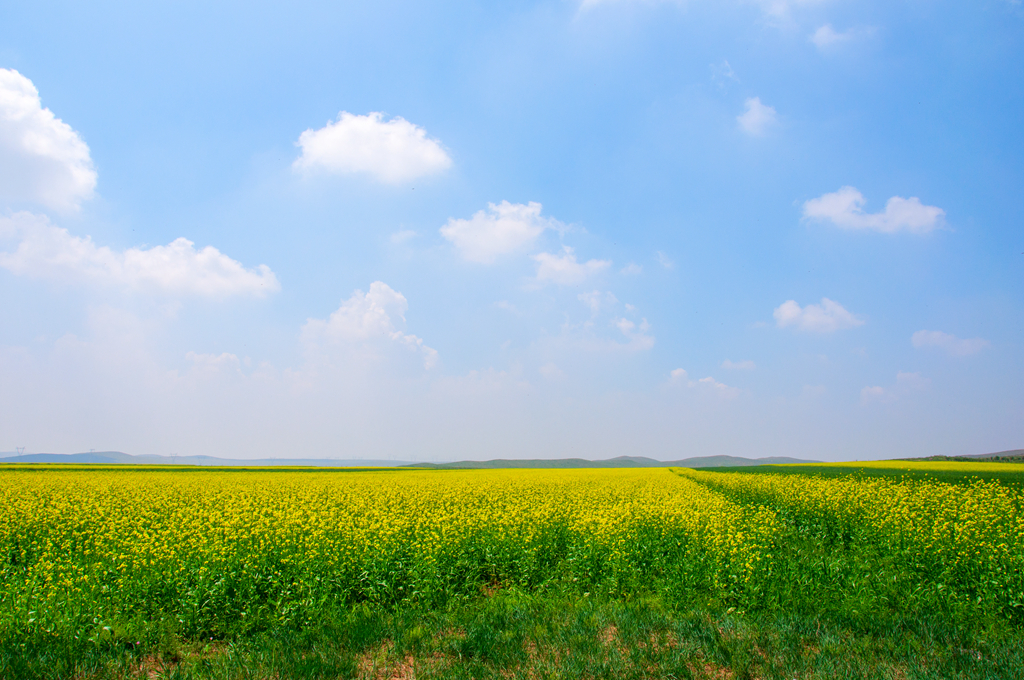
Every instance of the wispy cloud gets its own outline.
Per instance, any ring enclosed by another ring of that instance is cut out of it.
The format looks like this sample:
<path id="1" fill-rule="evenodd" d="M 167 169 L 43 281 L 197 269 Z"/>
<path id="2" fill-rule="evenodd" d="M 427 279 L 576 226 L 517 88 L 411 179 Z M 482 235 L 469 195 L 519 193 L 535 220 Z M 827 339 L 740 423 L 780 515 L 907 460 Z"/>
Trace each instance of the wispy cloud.
<path id="1" fill-rule="evenodd" d="M 911 340 L 912 344 L 915 348 L 930 347 L 935 347 L 953 356 L 966 356 L 977 353 L 991 345 L 987 340 L 980 338 L 961 339 L 954 335 L 938 331 L 920 330 L 913 334 Z"/>
<path id="2" fill-rule="evenodd" d="M 890 403 L 914 393 L 925 389 L 930 385 L 930 381 L 918 373 L 906 372 L 897 372 L 895 384 L 889 387 L 875 386 L 864 387 L 861 391 L 861 403 L 869 403 L 873 402 Z"/>

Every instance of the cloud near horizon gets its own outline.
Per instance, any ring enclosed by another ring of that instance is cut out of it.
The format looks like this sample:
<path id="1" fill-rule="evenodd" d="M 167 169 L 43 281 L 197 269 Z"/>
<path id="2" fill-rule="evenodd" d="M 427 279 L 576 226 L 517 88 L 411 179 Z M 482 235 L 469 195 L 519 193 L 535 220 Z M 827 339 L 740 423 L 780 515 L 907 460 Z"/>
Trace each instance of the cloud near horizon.
<path id="1" fill-rule="evenodd" d="M 400 117 L 385 121 L 381 112 L 372 112 L 366 115 L 355 115 L 342 110 L 336 120 L 317 130 L 308 129 L 301 134 L 297 142 L 302 151 L 292 168 L 305 174 L 320 172 L 335 174 L 366 174 L 383 183 L 395 184 L 439 173 L 451 167 L 452 160 L 439 141 L 428 137 L 425 130 Z"/>
<path id="2" fill-rule="evenodd" d="M 66 213 L 77 211 L 82 201 L 92 197 L 97 181 L 97 174 L 92 161 L 89 148 L 77 132 L 42 105 L 38 91 L 31 80 L 14 70 L 0 68 L 0 199 L 17 203 L 28 202 Z"/>
<path id="3" fill-rule="evenodd" d="M 897 400 L 908 396 L 913 393 L 924 390 L 931 384 L 927 378 L 922 377 L 920 373 L 899 371 L 897 375 L 895 384 L 889 387 L 875 386 L 864 387 L 861 391 L 861 401 L 866 404 L 872 402 L 891 403 Z"/>
<path id="4" fill-rule="evenodd" d="M 84 282 L 133 290 L 221 298 L 239 295 L 262 297 L 280 290 L 280 285 L 274 273 L 264 264 L 250 270 L 210 245 L 196 251 L 193 241 L 181 237 L 166 245 L 147 248 L 130 248 L 120 251 L 95 244 L 89 236 L 81 237 L 73 236 L 66 229 L 55 226 L 44 216 L 23 212 L 0 218 L 0 242 L 13 239 L 18 243 L 13 251 L 0 251 L 0 266 L 17 275 L 69 283 Z"/>

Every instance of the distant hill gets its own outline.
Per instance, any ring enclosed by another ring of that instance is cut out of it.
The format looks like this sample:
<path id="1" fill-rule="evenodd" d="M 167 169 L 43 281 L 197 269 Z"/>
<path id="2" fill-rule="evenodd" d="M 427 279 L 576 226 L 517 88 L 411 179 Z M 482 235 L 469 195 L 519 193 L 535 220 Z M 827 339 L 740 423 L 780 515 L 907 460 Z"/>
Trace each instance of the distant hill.
<path id="1" fill-rule="evenodd" d="M 671 461 L 663 461 L 637 456 L 623 456 L 602 460 L 590 460 L 579 458 L 545 459 L 496 459 L 484 461 L 462 461 L 446 463 L 432 463 L 371 459 L 292 459 L 288 458 L 230 459 L 207 456 L 162 456 L 152 455 L 136 456 L 115 451 L 63 454 L 44 453 L 16 455 L 0 454 L 0 464 L 87 464 L 110 465 L 172 465 L 218 467 L 267 467 L 286 466 L 309 467 L 411 467 L 429 469 L 509 469 L 514 468 L 537 469 L 687 467 L 692 468 L 710 468 L 784 464 L 818 463 L 822 461 L 782 457 L 747 458 L 721 455 L 689 458 Z M 1024 448 L 987 454 L 956 456 L 934 456 L 899 460 L 934 461 L 969 461 L 1024 462 Z"/>
<path id="2" fill-rule="evenodd" d="M 411 467 L 433 469 L 492 469 L 525 468 L 558 469 L 587 468 L 705 467 L 722 467 L 821 462 L 782 457 L 752 459 L 729 456 L 698 457 L 666 462 L 644 457 L 626 456 L 594 461 L 580 458 L 552 459 L 500 459 L 485 461 L 464 461 L 449 463 L 415 463 L 407 461 L 356 459 L 229 459 L 206 456 L 162 456 L 152 455 L 136 456 L 115 451 L 66 454 L 39 453 L 0 457 L 0 464 L 86 464 L 109 465 L 173 465 L 219 467 L 299 466 L 304 467 Z"/>
<path id="3" fill-rule="evenodd" d="M 0 464 L 37 464 L 44 463 L 77 464 L 134 465 L 176 465 L 216 467 L 220 466 L 233 467 L 291 466 L 310 467 L 396 467 L 409 463 L 408 461 L 348 459 L 296 459 L 284 458 L 262 459 L 229 459 L 206 456 L 166 456 L 150 455 L 136 456 L 115 451 L 68 454 L 28 454 L 0 457 Z"/>
<path id="4" fill-rule="evenodd" d="M 978 454 L 954 456 L 933 456 L 917 458 L 899 459 L 910 461 L 961 461 L 965 462 L 972 461 L 1013 462 L 1024 462 L 1024 449 L 1017 449 L 987 454 Z"/>
<path id="5" fill-rule="evenodd" d="M 497 459 L 485 461 L 462 461 L 450 463 L 411 463 L 407 467 L 435 469 L 553 469 L 582 468 L 637 468 L 660 467 L 687 467 L 691 468 L 710 467 L 728 467 L 776 464 L 793 464 L 822 462 L 784 457 L 770 457 L 755 459 L 720 455 L 716 456 L 698 457 L 672 461 L 660 461 L 644 457 L 623 456 L 610 459 L 593 461 L 579 458 L 553 459 Z"/>

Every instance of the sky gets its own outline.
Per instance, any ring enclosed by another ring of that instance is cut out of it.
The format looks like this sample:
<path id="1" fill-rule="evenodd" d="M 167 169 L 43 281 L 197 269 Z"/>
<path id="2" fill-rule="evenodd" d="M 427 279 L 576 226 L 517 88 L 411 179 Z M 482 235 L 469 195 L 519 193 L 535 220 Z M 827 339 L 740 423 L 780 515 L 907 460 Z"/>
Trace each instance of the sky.
<path id="1" fill-rule="evenodd" d="M 0 2 L 0 451 L 63 453 L 112 449 L 134 454 L 426 460 L 641 456 L 665 460 L 708 455 L 845 460 L 984 453 L 1024 447 L 1024 6 L 1014 0 L 869 2 L 846 0 L 550 0 L 509 2 L 75 3 Z"/>

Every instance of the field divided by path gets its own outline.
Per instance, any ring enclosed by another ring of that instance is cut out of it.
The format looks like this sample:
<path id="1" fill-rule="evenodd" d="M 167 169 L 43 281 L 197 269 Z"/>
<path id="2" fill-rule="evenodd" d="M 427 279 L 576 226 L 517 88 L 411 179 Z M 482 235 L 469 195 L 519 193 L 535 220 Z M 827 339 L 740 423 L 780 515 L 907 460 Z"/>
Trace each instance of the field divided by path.
<path id="1" fill-rule="evenodd" d="M 871 635 L 890 635 L 915 621 L 949 621 L 950 634 L 967 641 L 997 629 L 1017 636 L 1024 612 L 1024 508 L 1020 486 L 975 478 L 949 483 L 935 479 L 709 472 L 680 469 L 420 471 L 229 470 L 24 467 L 0 469 L 0 578 L 0 672 L 53 678 L 57 668 L 104 668 L 118 658 L 156 653 L 172 640 L 239 644 L 276 631 L 308 632 L 354 612 L 448 612 L 496 591 L 577 602 L 587 598 L 612 603 L 657 601 L 673 612 L 729 612 L 728 616 L 824 617 L 836 625 Z"/>

